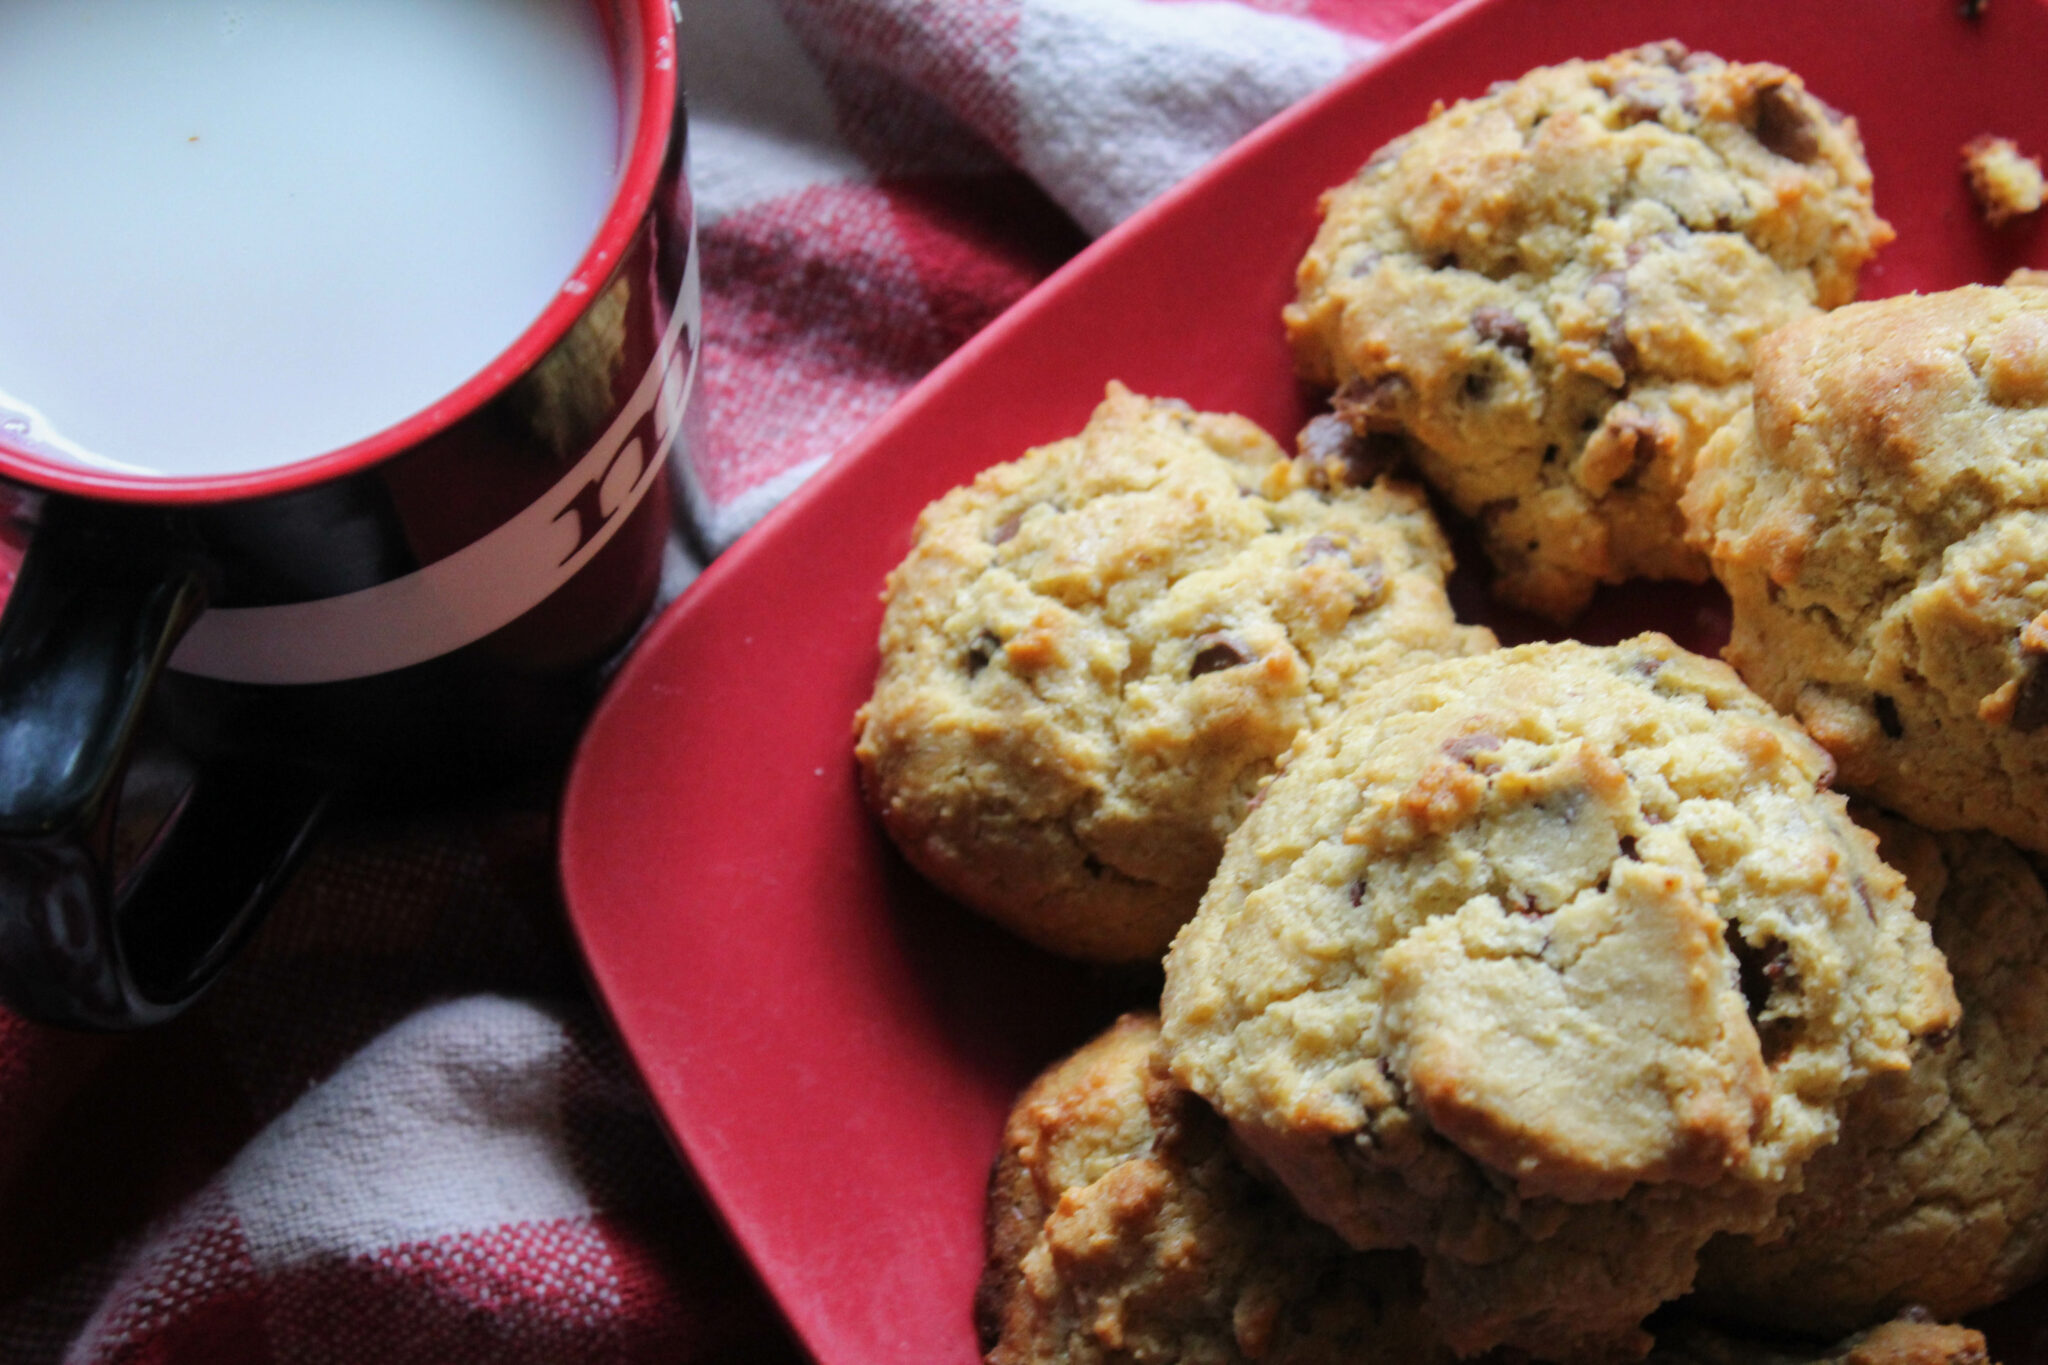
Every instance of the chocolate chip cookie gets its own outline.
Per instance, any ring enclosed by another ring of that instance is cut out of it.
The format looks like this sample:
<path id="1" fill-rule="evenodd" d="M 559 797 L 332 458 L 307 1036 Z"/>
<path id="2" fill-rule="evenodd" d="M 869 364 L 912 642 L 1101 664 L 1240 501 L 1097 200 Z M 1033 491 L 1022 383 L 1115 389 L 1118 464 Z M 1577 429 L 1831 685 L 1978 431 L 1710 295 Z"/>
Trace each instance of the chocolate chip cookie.
<path id="1" fill-rule="evenodd" d="M 1746 402 L 1754 346 L 1778 325 L 1853 298 L 1860 266 L 1893 234 L 1876 215 L 1856 127 L 1806 91 L 1798 75 L 1769 64 L 1733 64 L 1668 43 L 1542 69 L 1434 114 L 1426 124 L 1379 149 L 1353 180 L 1323 196 L 1321 229 L 1297 272 L 1298 297 L 1284 315 L 1302 375 L 1334 390 L 1335 409 L 1361 430 L 1399 440 L 1427 479 L 1479 525 L 1502 599 L 1563 620 L 1576 614 L 1597 585 L 1639 576 L 1703 580 L 1706 564 L 1684 541 L 1677 506 L 1699 445 Z"/>
<path id="2" fill-rule="evenodd" d="M 1422 1313 L 1419 1266 L 1411 1252 L 1354 1252 L 1242 1165 L 1229 1148 L 1224 1125 L 1200 1100 L 1173 1085 L 1156 1062 L 1157 1017 L 1134 1013 L 1044 1073 L 1019 1098 L 1008 1120 L 989 1188 L 987 1260 L 976 1300 L 975 1320 L 988 1365 L 1449 1365 L 1455 1357 Z M 1659 1324 L 1649 1365 L 1986 1365 L 1979 1334 L 1915 1314 L 1831 1345 L 1742 1335 L 1679 1315 Z"/>
<path id="3" fill-rule="evenodd" d="M 1223 1123 L 1151 1064 L 1157 1017 L 1133 1014 L 1038 1079 L 1012 1110 L 990 1187 L 988 1260 L 977 1301 L 977 1321 L 990 1365 L 1104 1365 L 1134 1363 L 1228 1365 L 1449 1365 L 1454 1358 L 1421 1314 L 1418 1266 L 1395 1253 L 1357 1254 L 1244 1170 L 1228 1151 Z"/>
<path id="4" fill-rule="evenodd" d="M 1211 1102 L 1305 1208 L 1359 1249 L 1412 1246 L 1423 1251 L 1432 1315 L 1461 1355 L 1506 1345 L 1549 1359 L 1641 1355 L 1643 1316 L 1691 1285 L 1698 1249 L 1716 1232 L 1760 1230 L 1807 1160 L 1835 1137 L 1844 1104 L 1871 1078 L 1909 1067 L 1922 1040 L 1953 1026 L 1958 1015 L 1947 972 L 1903 883 L 1830 791 L 1828 755 L 1746 689 L 1731 670 L 1649 634 L 1613 648 L 1536 644 L 1411 670 L 1372 689 L 1336 720 L 1304 735 L 1231 842 L 1208 894 L 1167 957 L 1163 1043 L 1173 1077 Z"/>
<path id="5" fill-rule="evenodd" d="M 1419 492 L 1399 485 L 1331 489 L 1249 421 L 1139 397 L 1115 385 L 1082 432 L 990 470 L 925 510 L 909 557 L 889 576 L 877 688 L 859 716 L 857 751 L 868 802 L 913 865 L 953 895 L 1044 947 L 1099 960 L 1156 958 L 1198 901 L 1229 832 L 1296 733 L 1372 680 L 1411 664 L 1492 647 L 1489 631 L 1456 624 L 1443 588 L 1450 554 Z"/>
<path id="6" fill-rule="evenodd" d="M 1858 304 L 1790 326 L 1760 347 L 1754 404 L 1706 445 L 1684 507 L 1694 537 L 1733 599 L 1733 633 L 1725 655 L 1763 696 L 1798 718 L 1840 764 L 1842 785 L 1931 828 L 1987 828 L 2038 852 L 2048 848 L 2048 402 L 2048 290 L 1977 287 Z"/>
<path id="7" fill-rule="evenodd" d="M 1910 1070 L 1879 1076 L 1849 1100 L 1839 1142 L 1812 1157 L 1800 1192 L 1782 1202 L 1771 1227 L 1751 1238 L 1719 1238 L 1702 1254 L 1701 1297 L 1716 1310 L 1768 1326 L 1839 1331 L 1916 1303 L 1944 1318 L 1974 1312 L 2033 1282 L 2048 1265 L 2048 1010 L 2048 894 L 2030 863 L 2006 842 L 1986 833 L 1930 834 L 1900 821 L 1861 812 L 1858 817 L 1880 835 L 1882 856 L 1906 874 L 1952 973 L 1964 1015 L 1955 1035 L 1923 1051 Z"/>

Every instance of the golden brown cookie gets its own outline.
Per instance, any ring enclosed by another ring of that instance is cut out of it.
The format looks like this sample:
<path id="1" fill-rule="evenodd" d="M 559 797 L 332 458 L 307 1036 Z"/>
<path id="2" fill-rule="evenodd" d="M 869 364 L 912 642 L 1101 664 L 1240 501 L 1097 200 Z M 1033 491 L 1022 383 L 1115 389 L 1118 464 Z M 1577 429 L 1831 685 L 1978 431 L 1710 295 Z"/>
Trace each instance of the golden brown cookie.
<path id="1" fill-rule="evenodd" d="M 1755 689 L 1798 719 L 1840 763 L 1842 784 L 1930 828 L 1987 828 L 2039 852 L 2048 848 L 2048 538 L 2048 290 L 1977 287 L 1859 304 L 1785 328 L 1761 347 L 1754 405 L 1707 444 L 1683 509 L 1733 602 L 1733 635 L 1725 654 Z"/>
<path id="2" fill-rule="evenodd" d="M 1542 69 L 1436 113 L 1421 127 L 1378 150 L 1354 179 L 1322 197 L 1323 225 L 1297 273 L 1298 297 L 1284 315 L 1303 376 L 1335 389 L 1335 409 L 1363 431 L 1401 434 L 1424 476 L 1479 525 L 1503 599 L 1562 620 L 1577 613 L 1597 584 L 1641 576 L 1703 580 L 1707 566 L 1684 542 L 1677 506 L 1699 445 L 1747 401 L 1751 356 L 1760 337 L 1789 320 L 1853 298 L 1860 266 L 1893 234 L 1875 214 L 1856 127 L 1809 94 L 1795 74 L 1773 65 L 1733 64 L 1668 43 Z"/>
<path id="3" fill-rule="evenodd" d="M 1547 1359 L 1623 1357 L 1646 1349 L 1642 1317 L 1691 1285 L 1698 1250 L 1715 1232 L 1759 1229 L 1812 1153 L 1834 1140 L 1842 1107 L 1869 1079 L 1910 1066 L 1919 1040 L 1955 1024 L 1949 976 L 1901 880 L 1829 791 L 1829 758 L 1728 670 L 1650 634 L 1615 647 L 1533 645 L 1411 670 L 1372 689 L 1338 719 L 1303 736 L 1230 843 L 1214 883 L 1166 959 L 1164 1046 L 1173 1076 L 1211 1102 L 1305 1208 L 1360 1248 L 1415 1246 L 1423 1252 L 1432 1314 L 1461 1354 L 1507 1344 Z"/>
<path id="4" fill-rule="evenodd" d="M 1945 1318 L 1975 1312 L 2035 1280 L 2048 1266 L 2048 938 L 2048 894 L 2029 862 L 2006 842 L 1988 834 L 1929 834 L 1901 821 L 1858 811 L 1859 818 L 1880 835 L 1882 856 L 1906 874 L 1950 968 L 1964 1016 L 1953 1038 L 1922 1053 L 1911 1070 L 1879 1077 L 1850 1099 L 1839 1142 L 1808 1162 L 1801 1191 L 1782 1202 L 1772 1226 L 1752 1238 L 1720 1238 L 1703 1253 L 1700 1298 L 1718 1311 L 1769 1326 L 1839 1331 L 1915 1304 Z"/>
<path id="5" fill-rule="evenodd" d="M 1226 1145 L 1224 1125 L 1198 1099 L 1174 1086 L 1156 1062 L 1157 1016 L 1134 1013 L 1048 1070 L 1018 1098 L 988 1188 L 988 1255 L 976 1303 L 976 1323 L 989 1365 L 1448 1365 L 1455 1357 L 1423 1316 L 1419 1267 L 1411 1253 L 1355 1252 L 1243 1167 Z M 1680 1316 L 1660 1325 L 1649 1365 L 1986 1365 L 1981 1335 L 1916 1315 L 1829 1346 L 1745 1335 Z"/>
<path id="6" fill-rule="evenodd" d="M 990 470 L 925 510 L 911 555 L 889 576 L 876 692 L 860 714 L 857 748 L 867 799 L 909 861 L 938 885 L 1029 939 L 1074 956 L 1112 960 L 1157 957 L 1199 899 L 1229 831 L 1294 735 L 1368 681 L 1412 663 L 1492 647 L 1490 631 L 1455 624 L 1443 587 L 1451 556 L 1420 494 L 1401 485 L 1329 489 L 1249 421 L 1137 397 L 1115 384 L 1082 433 Z"/>
<path id="7" fill-rule="evenodd" d="M 1454 1358 L 1422 1318 L 1417 1265 L 1401 1254 L 1358 1254 L 1247 1173 L 1226 1149 L 1224 1127 L 1196 1098 L 1174 1087 L 1152 1063 L 1157 1017 L 1133 1014 L 1042 1076 L 1018 1099 L 990 1185 L 988 1258 L 975 1314 L 989 1365 L 1446 1365 Z"/>

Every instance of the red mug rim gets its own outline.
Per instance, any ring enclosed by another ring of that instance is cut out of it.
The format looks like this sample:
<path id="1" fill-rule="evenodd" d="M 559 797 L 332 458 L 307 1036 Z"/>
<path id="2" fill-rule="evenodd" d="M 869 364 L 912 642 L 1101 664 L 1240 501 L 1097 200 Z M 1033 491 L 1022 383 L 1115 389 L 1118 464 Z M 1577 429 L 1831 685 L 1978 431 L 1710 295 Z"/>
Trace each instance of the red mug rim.
<path id="1" fill-rule="evenodd" d="M 477 410 L 533 365 L 564 335 L 603 287 L 647 214 L 672 139 L 679 70 L 674 18 L 667 0 L 622 0 L 614 14 L 638 14 L 639 26 L 628 35 L 609 22 L 621 77 L 621 95 L 633 117 L 633 138 L 604 220 L 576 266 L 539 316 L 485 367 L 438 401 L 364 438 L 325 453 L 258 470 L 194 476 L 144 474 L 76 464 L 36 454 L 0 438 L 0 474 L 40 489 L 120 502 L 175 504 L 224 502 L 288 492 L 361 470 L 438 434 Z M 635 48 L 631 34 L 643 35 Z"/>

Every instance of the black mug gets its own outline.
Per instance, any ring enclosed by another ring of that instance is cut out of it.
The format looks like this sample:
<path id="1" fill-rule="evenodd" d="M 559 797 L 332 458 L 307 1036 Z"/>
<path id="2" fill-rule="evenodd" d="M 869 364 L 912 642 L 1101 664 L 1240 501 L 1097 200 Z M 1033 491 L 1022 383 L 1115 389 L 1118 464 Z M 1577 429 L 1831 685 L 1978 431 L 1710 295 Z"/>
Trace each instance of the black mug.
<path id="1" fill-rule="evenodd" d="M 209 983 L 256 921 L 327 810 L 350 791 L 425 791 L 541 765 L 565 755 L 597 686 L 599 666 L 631 639 L 655 598 L 671 518 L 667 457 L 682 435 L 695 372 L 700 310 L 672 0 L 599 0 L 620 79 L 625 149 L 615 193 L 597 236 L 552 304 L 486 368 L 440 402 L 344 449 L 267 470 L 187 478 L 131 474 L 65 461 L 0 413 L 0 518 L 23 551 L 0 617 L 0 1001 L 32 1019 L 101 1029 L 144 1025 L 174 1016 Z"/>

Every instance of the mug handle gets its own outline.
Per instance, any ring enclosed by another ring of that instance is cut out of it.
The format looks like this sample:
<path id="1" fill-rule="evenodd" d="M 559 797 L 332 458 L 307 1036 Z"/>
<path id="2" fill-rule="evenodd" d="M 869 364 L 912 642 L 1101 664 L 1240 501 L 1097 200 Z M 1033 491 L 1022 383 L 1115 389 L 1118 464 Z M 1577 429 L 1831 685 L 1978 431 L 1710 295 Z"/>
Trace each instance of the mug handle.
<path id="1" fill-rule="evenodd" d="M 171 513 L 49 497 L 0 615 L 0 1000 L 31 1019 L 92 1028 L 132 1027 L 169 1019 L 209 984 L 285 878 L 332 799 L 328 785 L 282 765 L 247 758 L 202 761 L 186 795 L 130 869 L 117 868 L 114 838 L 123 784 L 152 691 L 181 635 L 206 605 L 215 575 Z"/>

